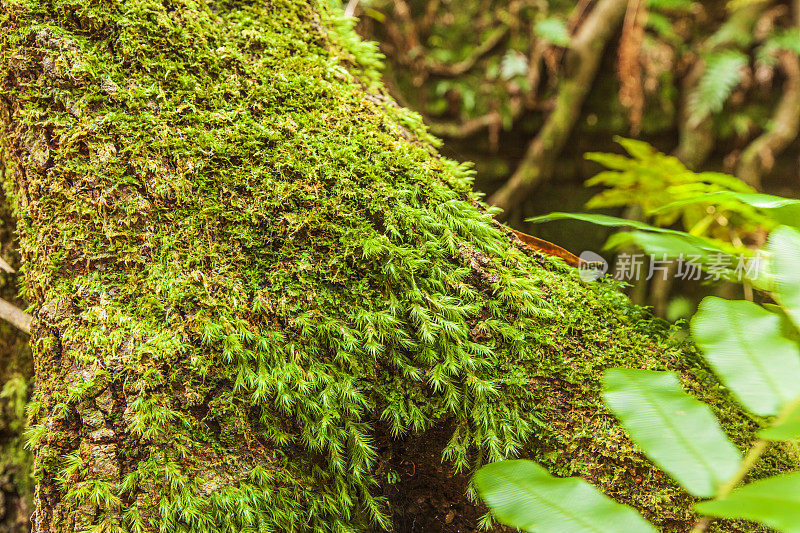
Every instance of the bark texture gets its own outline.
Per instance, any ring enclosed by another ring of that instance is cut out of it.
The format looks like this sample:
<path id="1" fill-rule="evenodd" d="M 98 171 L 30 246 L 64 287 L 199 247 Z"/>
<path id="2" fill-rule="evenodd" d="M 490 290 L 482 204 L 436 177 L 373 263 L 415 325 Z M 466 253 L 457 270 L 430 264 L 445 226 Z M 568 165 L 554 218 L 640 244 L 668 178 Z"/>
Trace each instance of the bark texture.
<path id="1" fill-rule="evenodd" d="M 520 454 L 535 458 L 560 475 L 579 473 L 667 528 L 691 523 L 687 497 L 639 454 L 598 399 L 600 371 L 612 365 L 680 369 L 688 387 L 712 403 L 737 443 L 748 442 L 754 424 L 734 410 L 688 350 L 606 283 L 585 285 L 574 270 L 524 251 L 510 231 L 492 220 L 470 191 L 471 171 L 438 156 L 418 117 L 394 105 L 378 83 L 376 51 L 318 3 L 292 0 L 242 2 L 39 0 L 0 0 L 0 76 L 3 149 L 11 162 L 7 176 L 18 214 L 27 296 L 37 309 L 31 331 L 36 380 L 29 432 L 37 481 L 33 533 L 91 531 L 237 532 L 244 531 L 364 531 L 395 526 L 402 531 L 447 531 L 454 518 L 431 502 L 445 483 L 465 491 L 470 468 L 483 462 Z M 766 469 L 773 473 L 790 464 L 788 455 L 777 451 Z M 403 496 L 419 477 L 428 480 L 413 502 Z M 473 529 L 480 509 L 466 508 Z"/>

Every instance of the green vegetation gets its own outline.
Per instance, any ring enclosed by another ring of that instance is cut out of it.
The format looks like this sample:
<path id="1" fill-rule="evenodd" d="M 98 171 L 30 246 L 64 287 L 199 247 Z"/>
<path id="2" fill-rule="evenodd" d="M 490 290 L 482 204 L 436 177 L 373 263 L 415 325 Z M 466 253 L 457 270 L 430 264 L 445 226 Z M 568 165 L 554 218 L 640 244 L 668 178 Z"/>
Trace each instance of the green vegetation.
<path id="1" fill-rule="evenodd" d="M 800 247 L 800 217 L 795 217 L 793 227 L 780 226 L 771 233 L 767 248 L 769 264 L 748 281 L 770 291 L 774 303 L 761 306 L 749 301 L 732 301 L 714 297 L 705 298 L 691 322 L 692 335 L 712 370 L 734 397 L 764 428 L 744 456 L 725 434 L 710 408 L 684 391 L 677 375 L 671 372 L 616 368 L 605 371 L 603 379 L 603 398 L 607 407 L 619 418 L 626 431 L 650 459 L 693 496 L 706 500 L 694 505 L 703 517 L 695 523 L 692 533 L 707 531 L 712 517 L 752 520 L 786 533 L 800 530 L 800 470 L 754 481 L 749 476 L 772 444 L 797 453 L 797 441 L 800 437 L 800 345 L 797 340 L 800 327 L 798 280 L 800 276 L 797 260 Z M 596 532 L 617 529 L 623 520 L 627 532 L 652 532 L 656 530 L 632 510 L 605 497 L 583 479 L 555 479 L 529 461 L 508 461 L 486 465 L 474 477 L 478 490 L 499 521 L 530 532 Z M 695 238 L 687 234 L 682 237 L 690 242 Z"/>
<path id="2" fill-rule="evenodd" d="M 558 476 L 584 475 L 665 529 L 692 522 L 691 498 L 643 456 L 602 404 L 600 374 L 610 367 L 676 372 L 682 385 L 705 401 L 737 447 L 746 446 L 760 426 L 729 399 L 729 394 L 675 329 L 629 301 L 613 282 L 584 283 L 576 270 L 524 248 L 472 189 L 472 168 L 440 156 L 419 115 L 398 107 L 380 83 L 378 53 L 328 6 L 301 0 L 193 1 L 0 0 L 0 138 L 5 185 L 11 191 L 23 259 L 24 293 L 35 315 L 31 340 L 36 377 L 26 437 L 34 456 L 35 499 L 34 532 L 346 532 L 388 529 L 410 511 L 386 487 L 409 482 L 395 468 L 418 457 L 402 455 L 403 445 L 416 440 L 446 464 L 434 481 L 457 485 L 459 497 L 478 499 L 465 480 L 476 467 L 510 457 L 530 457 Z M 796 468 L 797 457 L 777 447 L 752 473 L 763 478 Z M 550 40 L 564 38 L 553 23 L 536 26 Z M 504 75 L 517 76 L 520 63 L 510 56 L 503 64 Z M 25 396 L 18 387 L 14 406 Z"/>

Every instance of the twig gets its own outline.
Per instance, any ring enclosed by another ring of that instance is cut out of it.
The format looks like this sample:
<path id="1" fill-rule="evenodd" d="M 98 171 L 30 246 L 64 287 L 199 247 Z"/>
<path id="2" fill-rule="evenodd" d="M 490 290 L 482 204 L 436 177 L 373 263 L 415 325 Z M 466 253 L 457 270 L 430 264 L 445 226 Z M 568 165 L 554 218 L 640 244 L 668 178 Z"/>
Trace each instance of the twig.
<path id="1" fill-rule="evenodd" d="M 644 28 L 647 17 L 647 9 L 641 0 L 630 0 L 624 19 L 622 33 L 620 39 L 618 57 L 618 71 L 620 84 L 619 95 L 621 104 L 628 109 L 631 131 L 634 135 L 638 135 L 640 131 L 644 107 L 644 90 L 642 80 L 642 68 L 640 60 L 640 55 L 645 32 Z"/>
<path id="2" fill-rule="evenodd" d="M 346 6 L 344 13 L 345 17 L 353 17 L 355 13 L 356 7 L 358 6 L 359 0 L 349 0 Z"/>
<path id="3" fill-rule="evenodd" d="M 425 13 L 418 27 L 420 32 L 425 34 L 429 33 L 430 29 L 434 22 L 439 8 L 440 0 L 430 0 L 427 4 Z"/>
<path id="4" fill-rule="evenodd" d="M 0 258 L 0 269 L 10 274 L 12 274 L 16 273 L 15 269 L 7 262 L 4 259 Z"/>
<path id="5" fill-rule="evenodd" d="M 466 138 L 471 136 L 485 128 L 494 126 L 502 123 L 502 118 L 499 112 L 492 111 L 483 115 L 460 123 L 444 122 L 436 122 L 429 119 L 426 121 L 430 128 L 431 132 L 440 137 L 459 138 Z M 513 97 L 509 103 L 511 122 L 515 121 L 521 115 L 524 108 L 519 97 Z"/>
<path id="6" fill-rule="evenodd" d="M 455 77 L 463 74 L 470 70 L 482 56 L 489 52 L 499 44 L 505 37 L 509 30 L 509 26 L 505 25 L 496 29 L 478 46 L 472 51 L 468 57 L 456 63 L 451 64 L 428 61 L 425 62 L 425 68 L 431 73 L 439 76 L 448 77 Z"/>
<path id="7" fill-rule="evenodd" d="M 31 330 L 30 326 L 32 319 L 31 315 L 30 315 L 4 299 L 0 298 L 0 318 L 8 322 L 12 325 L 24 332 L 30 335 Z"/>

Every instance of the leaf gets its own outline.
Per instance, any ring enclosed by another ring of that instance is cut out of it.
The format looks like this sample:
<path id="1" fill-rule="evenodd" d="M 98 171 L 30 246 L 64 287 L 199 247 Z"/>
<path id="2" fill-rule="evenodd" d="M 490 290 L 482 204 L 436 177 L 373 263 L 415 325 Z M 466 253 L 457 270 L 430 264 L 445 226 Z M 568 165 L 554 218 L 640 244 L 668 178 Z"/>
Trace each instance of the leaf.
<path id="1" fill-rule="evenodd" d="M 509 50 L 502 58 L 500 66 L 500 78 L 508 80 L 518 76 L 523 76 L 527 74 L 528 70 L 528 60 L 526 56 L 520 52 L 512 50 Z"/>
<path id="2" fill-rule="evenodd" d="M 561 19 L 550 17 L 537 22 L 534 28 L 535 34 L 545 40 L 555 45 L 564 47 L 569 46 L 571 38 L 565 23 Z"/>
<path id="3" fill-rule="evenodd" d="M 800 228 L 800 200 L 789 199 L 771 195 L 754 193 L 744 193 L 729 191 L 721 191 L 705 194 L 692 198 L 676 201 L 652 211 L 651 214 L 656 214 L 676 208 L 699 203 L 719 204 L 731 200 L 738 201 L 756 208 L 777 223 Z"/>
<path id="4" fill-rule="evenodd" d="M 479 469 L 474 479 L 478 491 L 498 520 L 507 525 L 526 531 L 541 533 L 605 533 L 609 531 L 623 531 L 633 533 L 653 533 L 657 530 L 631 508 L 613 501 L 581 478 L 557 478 L 552 476 L 543 468 L 532 461 L 513 460 L 492 463 Z"/>
<path id="5" fill-rule="evenodd" d="M 774 281 L 774 294 L 775 298 L 796 326 L 800 329 L 800 232 L 784 225 L 771 232 L 767 245 L 767 249 L 770 255 L 770 259 Z"/>
<path id="6" fill-rule="evenodd" d="M 605 226 L 613 226 L 617 227 L 626 226 L 646 231 L 650 231 L 680 235 L 685 235 L 685 233 L 679 231 L 656 227 L 642 222 L 606 215 L 599 214 L 577 213 L 554 212 L 549 214 L 535 217 L 527 219 L 528 222 L 535 223 L 547 222 L 564 219 L 571 219 L 583 221 Z"/>
<path id="7" fill-rule="evenodd" d="M 647 5 L 648 9 L 658 9 L 671 10 L 690 11 L 694 3 L 693 0 L 648 0 Z"/>
<path id="8" fill-rule="evenodd" d="M 614 141 L 620 144 L 633 158 L 641 161 L 645 161 L 650 159 L 658 154 L 655 148 L 647 142 L 635 139 L 627 138 L 619 136 L 615 136 Z"/>
<path id="9" fill-rule="evenodd" d="M 628 170 L 635 166 L 636 162 L 628 157 L 620 154 L 597 152 L 590 152 L 583 155 L 585 159 L 596 162 L 610 169 L 619 170 Z"/>
<path id="10" fill-rule="evenodd" d="M 798 403 L 786 416 L 782 422 L 770 427 L 761 430 L 758 434 L 759 437 L 767 440 L 784 441 L 800 439 L 800 403 Z"/>
<path id="11" fill-rule="evenodd" d="M 758 61 L 767 65 L 773 65 L 777 62 L 778 52 L 785 50 L 791 52 L 796 55 L 800 55 L 800 32 L 795 28 L 787 30 L 779 31 L 767 39 L 757 52 L 757 57 Z"/>
<path id="12" fill-rule="evenodd" d="M 645 223 L 601 214 L 573 213 L 554 212 L 549 214 L 526 219 L 532 223 L 539 223 L 565 219 L 579 220 L 605 226 L 620 227 L 630 227 L 644 231 L 674 236 L 682 242 L 684 247 L 682 251 L 686 254 L 702 250 L 709 254 L 725 253 L 730 254 L 735 250 L 721 248 L 709 240 L 680 231 L 653 226 Z M 659 243 L 673 252 L 678 252 L 675 256 L 679 255 L 678 241 L 672 240 Z M 632 237 L 616 236 L 621 234 L 617 234 L 609 240 L 607 247 L 618 247 L 621 239 L 628 239 Z M 639 239 L 644 243 L 644 238 L 634 237 Z M 651 241 L 654 246 L 657 242 Z"/>
<path id="13" fill-rule="evenodd" d="M 715 297 L 707 297 L 701 303 L 697 312 L 691 321 L 691 331 L 694 339 L 716 374 L 732 392 L 744 407 L 756 414 L 765 416 L 778 414 L 785 405 L 795 400 L 800 393 L 800 350 L 796 344 L 781 335 L 781 317 L 751 302 L 745 301 L 730 301 Z"/>
<path id="14" fill-rule="evenodd" d="M 638 246 L 650 254 L 661 257 L 665 255 L 670 258 L 695 257 L 698 264 L 723 264 L 720 258 L 720 253 L 725 260 L 724 265 L 734 267 L 736 263 L 731 254 L 721 248 L 716 247 L 700 238 L 688 234 L 678 235 L 633 231 L 617 233 L 609 238 L 604 247 L 606 249 L 616 250 L 633 244 Z"/>
<path id="15" fill-rule="evenodd" d="M 720 186 L 727 190 L 744 193 L 756 193 L 757 190 L 736 177 L 731 175 L 719 172 L 705 171 L 707 172 L 696 173 L 691 181 L 697 180 L 697 181 Z M 687 172 L 691 174 L 691 170 Z"/>
<path id="16" fill-rule="evenodd" d="M 749 520 L 756 521 L 785 533 L 800 533 L 800 471 L 788 474 L 767 478 L 750 483 L 734 491 L 725 499 L 699 503 L 695 505 L 695 509 L 700 513 L 721 518 Z"/>
<path id="17" fill-rule="evenodd" d="M 737 471 L 742 459 L 741 454 L 722 431 L 710 408 L 687 394 L 683 391 L 676 373 L 633 369 L 614 368 L 607 371 L 603 377 L 603 398 L 606 404 L 619 419 L 634 441 L 641 446 L 645 454 L 689 492 L 697 497 L 712 497 L 716 492 L 718 487 L 730 479 Z"/>
<path id="18" fill-rule="evenodd" d="M 747 64 L 747 57 L 741 52 L 734 50 L 724 50 L 719 52 L 714 52 L 706 57 L 706 67 L 697 87 L 690 97 L 689 104 L 691 115 L 690 123 L 698 124 L 710 114 L 721 111 L 724 104 L 740 80 L 742 68 Z"/>

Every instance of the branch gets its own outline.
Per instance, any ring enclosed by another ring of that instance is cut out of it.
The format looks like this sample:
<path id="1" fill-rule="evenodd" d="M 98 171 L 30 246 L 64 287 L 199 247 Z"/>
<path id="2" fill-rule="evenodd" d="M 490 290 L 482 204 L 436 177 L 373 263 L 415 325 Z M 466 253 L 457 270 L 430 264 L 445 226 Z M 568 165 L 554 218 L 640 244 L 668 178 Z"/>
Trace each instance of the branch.
<path id="1" fill-rule="evenodd" d="M 405 27 L 403 37 L 406 44 L 406 50 L 420 51 L 421 47 L 417 29 L 407 3 L 403 0 L 394 0 L 394 12 L 403 23 Z"/>
<path id="2" fill-rule="evenodd" d="M 489 203 L 501 208 L 505 212 L 499 216 L 507 216 L 509 211 L 521 203 L 538 184 L 550 178 L 553 164 L 563 148 L 573 127 L 579 116 L 582 105 L 591 87 L 599 66 L 603 50 L 621 21 L 626 10 L 627 0 L 602 0 L 588 16 L 573 38 L 567 60 L 568 66 L 575 65 L 574 74 L 566 76 L 560 84 L 554 108 L 540 131 L 529 145 L 521 164 L 505 184 L 489 199 Z"/>
<path id="3" fill-rule="evenodd" d="M 353 17 L 355 14 L 356 7 L 358 6 L 359 0 L 349 0 L 346 6 L 344 13 L 345 17 Z"/>
<path id="4" fill-rule="evenodd" d="M 30 315 L 4 299 L 0 298 L 0 319 L 4 320 L 29 335 L 31 331 L 30 326 L 32 319 L 31 315 Z"/>
<path id="5" fill-rule="evenodd" d="M 426 122 L 431 132 L 438 137 L 457 138 L 466 138 L 471 136 L 484 129 L 500 122 L 501 118 L 495 110 L 480 116 L 460 123 L 452 122 L 436 122 L 429 119 Z"/>
<path id="6" fill-rule="evenodd" d="M 797 137 L 800 126 L 800 61 L 797 56 L 790 52 L 782 52 L 780 59 L 782 68 L 786 75 L 786 80 L 782 97 L 770 122 L 771 127 L 750 143 L 743 152 L 736 171 L 738 177 L 755 188 L 760 189 L 762 176 L 770 171 L 774 163 L 775 158 Z"/>
<path id="7" fill-rule="evenodd" d="M 508 25 L 497 28 L 478 46 L 472 51 L 468 57 L 458 62 L 451 64 L 425 60 L 424 67 L 429 73 L 443 77 L 456 77 L 461 75 L 472 69 L 478 60 L 498 45 L 505 37 L 509 30 Z"/>
<path id="8" fill-rule="evenodd" d="M 492 111 L 481 116 L 458 123 L 450 122 L 437 122 L 426 118 L 426 122 L 431 132 L 435 135 L 440 137 L 455 138 L 467 138 L 486 128 L 502 124 L 502 117 L 498 111 Z M 523 110 L 525 109 L 519 97 L 513 97 L 510 102 L 510 114 L 512 122 L 521 116 Z"/>

